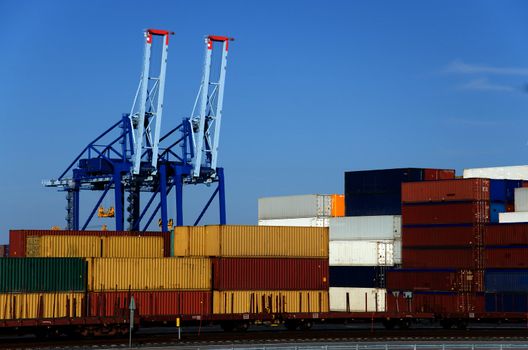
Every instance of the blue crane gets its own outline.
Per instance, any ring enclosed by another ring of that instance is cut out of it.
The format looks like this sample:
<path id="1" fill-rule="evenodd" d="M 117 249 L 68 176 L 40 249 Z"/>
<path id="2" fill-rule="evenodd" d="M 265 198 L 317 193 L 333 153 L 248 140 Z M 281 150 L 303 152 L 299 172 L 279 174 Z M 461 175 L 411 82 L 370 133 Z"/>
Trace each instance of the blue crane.
<path id="1" fill-rule="evenodd" d="M 142 73 L 130 113 L 123 114 L 119 120 L 88 144 L 58 177 L 44 182 L 46 187 L 55 187 L 66 192 L 67 206 L 66 222 L 68 230 L 85 230 L 110 190 L 114 193 L 115 230 L 124 231 L 125 217 L 128 224 L 127 230 L 145 231 L 157 216 L 161 215 L 161 230 L 168 231 L 168 196 L 174 188 L 176 207 L 176 226 L 183 226 L 183 186 L 190 184 L 215 185 L 213 192 L 193 224 L 198 224 L 215 198 L 219 198 L 219 224 L 226 224 L 225 188 L 223 168 L 217 166 L 228 50 L 232 38 L 213 35 L 205 36 L 205 58 L 202 79 L 191 115 L 165 134 L 161 135 L 165 80 L 169 40 L 173 33 L 165 30 L 149 29 L 144 31 L 145 43 Z M 82 226 L 80 224 L 80 194 L 81 190 L 101 191 L 99 198 Z M 161 61 L 156 75 L 151 68 L 151 53 L 153 42 L 158 37 L 162 42 Z M 222 45 L 220 67 L 217 79 L 212 78 L 213 49 L 217 43 Z M 143 206 L 141 193 L 150 195 Z"/>

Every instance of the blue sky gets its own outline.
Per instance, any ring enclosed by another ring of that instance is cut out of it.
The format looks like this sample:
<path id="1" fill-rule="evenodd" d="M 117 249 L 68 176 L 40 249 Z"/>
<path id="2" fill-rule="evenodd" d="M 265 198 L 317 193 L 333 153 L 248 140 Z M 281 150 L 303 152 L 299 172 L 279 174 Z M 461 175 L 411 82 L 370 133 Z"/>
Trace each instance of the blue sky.
<path id="1" fill-rule="evenodd" d="M 9 228 L 48 228 L 54 225 L 64 226 L 64 194 L 41 187 L 41 180 L 56 177 L 89 141 L 129 110 L 138 80 L 142 56 L 142 29 L 152 27 L 176 31 L 170 45 L 163 126 L 165 131 L 190 113 L 201 75 L 204 34 L 230 35 L 236 38 L 230 49 L 222 128 L 220 162 L 226 171 L 229 223 L 256 223 L 258 196 L 343 192 L 343 171 L 407 166 L 456 168 L 526 164 L 528 95 L 525 89 L 528 79 L 528 25 L 525 19 L 528 3 L 521 1 L 164 1 L 146 3 L 138 1 L 4 1 L 0 2 L 0 28 L 2 32 L 0 103 L 3 133 L 0 142 L 4 170 L 0 174 L 0 243 L 6 243 Z M 190 214 L 197 210 L 204 191 L 186 190 Z M 82 203 L 84 212 L 93 202 L 92 194 L 86 194 Z M 214 222 L 217 215 L 209 215 L 206 222 Z M 95 221 L 93 229 L 105 222 Z"/>

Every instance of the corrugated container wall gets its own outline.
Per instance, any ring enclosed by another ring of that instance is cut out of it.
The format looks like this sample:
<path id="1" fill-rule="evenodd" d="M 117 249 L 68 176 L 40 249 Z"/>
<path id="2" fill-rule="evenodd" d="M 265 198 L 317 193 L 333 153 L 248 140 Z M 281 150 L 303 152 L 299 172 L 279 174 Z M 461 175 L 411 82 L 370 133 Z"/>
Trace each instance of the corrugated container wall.
<path id="1" fill-rule="evenodd" d="M 412 298 L 406 298 L 404 293 L 400 293 L 397 297 L 390 293 L 387 294 L 387 303 L 389 311 L 404 312 L 418 312 L 433 313 L 437 315 L 444 315 L 448 313 L 460 313 L 464 314 L 476 312 L 484 312 L 485 299 L 483 294 L 475 293 L 441 292 L 412 292 Z M 462 315 L 464 318 L 468 315 Z"/>
<path id="2" fill-rule="evenodd" d="M 385 288 L 385 272 L 388 267 L 376 266 L 330 266 L 330 287 L 351 287 L 374 288 Z"/>
<path id="3" fill-rule="evenodd" d="M 327 259 L 301 259 L 279 258 L 217 258 L 213 260 L 213 290 L 324 290 L 328 288 L 329 271 Z"/>
<path id="4" fill-rule="evenodd" d="M 26 256 L 26 249 L 31 254 L 35 254 L 34 251 L 38 251 L 40 242 L 39 236 L 95 236 L 99 237 L 124 236 L 162 237 L 164 241 L 164 251 L 167 257 L 169 256 L 171 244 L 169 232 L 142 232 L 120 231 L 81 231 L 59 230 L 10 230 L 9 238 L 10 242 L 10 257 L 22 257 Z"/>
<path id="5" fill-rule="evenodd" d="M 443 202 L 466 201 L 486 201 L 490 199 L 490 180 L 486 179 L 458 179 L 456 180 L 446 180 L 430 182 L 416 182 L 402 183 L 402 203 L 408 203 Z"/>
<path id="6" fill-rule="evenodd" d="M 403 227 L 403 247 L 430 247 L 453 246 L 468 246 L 477 245 L 482 236 L 483 228 L 479 225 L 466 225 L 462 226 L 442 226 L 420 227 Z"/>
<path id="7" fill-rule="evenodd" d="M 330 266 L 390 266 L 394 265 L 394 241 L 330 241 L 330 256 L 329 258 Z"/>
<path id="8" fill-rule="evenodd" d="M 330 287 L 329 291 L 330 307 L 330 312 L 386 312 L 386 290 L 384 289 L 366 288 Z"/>
<path id="9" fill-rule="evenodd" d="M 274 219 L 258 220 L 258 226 L 287 226 L 310 227 L 329 227 L 329 222 L 331 218 L 323 217 L 314 217 L 312 218 L 303 218 L 281 219 Z"/>
<path id="10" fill-rule="evenodd" d="M 510 224 L 494 224 L 486 225 L 484 233 L 484 245 L 492 246 L 497 245 L 528 245 L 528 224 L 522 223 L 514 223 Z"/>
<path id="11" fill-rule="evenodd" d="M 502 246 L 498 247 L 487 247 L 484 250 L 484 263 L 487 268 L 528 268 L 528 247 L 524 246 Z"/>
<path id="12" fill-rule="evenodd" d="M 102 256 L 105 257 L 120 258 L 124 257 L 145 258 L 160 258 L 165 256 L 164 249 L 164 241 L 162 237 L 146 237 L 140 236 L 134 237 L 120 236 L 122 237 L 115 236 L 113 237 L 105 237 L 103 240 L 103 247 Z"/>
<path id="13" fill-rule="evenodd" d="M 402 225 L 418 225 L 441 224 L 460 224 L 483 223 L 489 222 L 489 215 L 490 209 L 489 202 L 483 201 L 478 202 L 439 204 L 410 204 L 402 206 Z"/>
<path id="14" fill-rule="evenodd" d="M 213 291 L 213 314 L 267 313 L 265 314 L 273 313 L 328 312 L 328 291 L 302 291 Z"/>
<path id="15" fill-rule="evenodd" d="M 478 292 L 483 291 L 483 277 L 480 271 L 465 270 L 445 269 L 441 270 L 423 269 L 404 269 L 400 270 L 391 270 L 386 272 L 386 285 L 388 290 L 419 291 L 448 291 L 471 292 Z"/>
<path id="16" fill-rule="evenodd" d="M 419 249 L 405 248 L 402 249 L 402 262 L 404 268 L 443 268 L 470 269 L 478 269 L 480 266 L 478 253 L 472 248 L 462 247 L 458 248 Z"/>
<path id="17" fill-rule="evenodd" d="M 528 292 L 528 270 L 524 269 L 520 269 L 516 270 L 512 269 L 502 270 L 497 270 L 489 269 L 485 271 L 485 288 L 486 292 Z"/>
<path id="18" fill-rule="evenodd" d="M 516 188 L 515 190 L 514 199 L 515 211 L 518 212 L 527 212 L 528 210 L 528 188 Z"/>
<path id="19" fill-rule="evenodd" d="M 528 312 L 528 293 L 486 293 L 485 297 L 486 299 L 486 312 Z"/>
<path id="20" fill-rule="evenodd" d="M 290 257 L 323 258 L 328 257 L 328 229 L 313 227 L 293 227 L 253 226 L 220 225 L 216 226 L 186 227 L 174 229 L 174 256 L 211 256 L 234 257 Z"/>
<path id="21" fill-rule="evenodd" d="M 86 263 L 83 259 L 77 258 L 4 258 L 0 260 L 0 292 L 47 292 L 70 291 L 84 291 L 86 278 Z"/>
<path id="22" fill-rule="evenodd" d="M 121 292 L 96 292 L 88 293 L 90 316 L 100 317 L 121 315 L 125 316 L 129 314 L 130 299 L 133 295 L 135 301 L 137 314 L 142 316 L 195 315 L 209 315 L 212 311 L 212 292 L 208 291 L 125 291 Z"/>
<path id="23" fill-rule="evenodd" d="M 302 218 L 344 216 L 344 196 L 340 195 L 328 195 L 314 194 L 312 195 L 303 195 L 259 198 L 258 203 L 258 220 L 273 219 Z"/>
<path id="24" fill-rule="evenodd" d="M 36 236 L 31 238 L 27 247 L 31 247 L 33 249 L 28 249 L 25 256 L 32 257 L 100 257 L 103 243 L 101 237 L 91 236 L 71 236 L 47 235 L 45 236 Z"/>
<path id="25" fill-rule="evenodd" d="M 32 319 L 53 318 L 68 317 L 72 318 L 82 316 L 82 310 L 84 293 L 64 293 L 18 293 L 0 294 L 0 320 L 11 320 Z"/>
<path id="26" fill-rule="evenodd" d="M 115 291 L 138 290 L 211 290 L 211 259 L 207 258 L 92 258 L 88 263 L 88 287 L 90 291 Z"/>
<path id="27" fill-rule="evenodd" d="M 329 228 L 330 240 L 389 240 L 401 238 L 401 216 L 362 216 L 335 218 L 331 218 Z"/>
<path id="28" fill-rule="evenodd" d="M 524 165 L 520 166 L 493 167 L 484 168 L 480 168 L 464 169 L 463 174 L 463 178 L 480 178 L 499 179 L 522 180 L 528 180 L 528 166 Z"/>

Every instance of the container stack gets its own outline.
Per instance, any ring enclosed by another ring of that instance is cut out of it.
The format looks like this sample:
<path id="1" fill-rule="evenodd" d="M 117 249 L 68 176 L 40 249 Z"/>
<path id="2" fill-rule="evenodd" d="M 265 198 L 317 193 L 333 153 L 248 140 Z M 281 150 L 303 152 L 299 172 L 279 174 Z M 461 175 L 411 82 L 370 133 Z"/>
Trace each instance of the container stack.
<path id="1" fill-rule="evenodd" d="M 328 229 L 315 227 L 225 226 L 179 227 L 174 229 L 173 250 L 175 256 L 190 257 L 212 257 L 212 283 L 213 303 L 212 310 L 215 314 L 305 312 L 328 312 Z"/>
<path id="2" fill-rule="evenodd" d="M 515 188 L 514 193 L 514 211 L 507 210 L 507 212 L 499 213 L 499 223 L 511 223 L 528 222 L 528 188 Z M 524 183 L 523 186 L 527 186 Z"/>
<path id="3" fill-rule="evenodd" d="M 337 194 L 324 195 L 318 194 L 286 196 L 258 198 L 258 226 L 288 226 L 311 227 L 328 227 L 330 217 L 340 217 L 344 216 L 344 196 Z"/>

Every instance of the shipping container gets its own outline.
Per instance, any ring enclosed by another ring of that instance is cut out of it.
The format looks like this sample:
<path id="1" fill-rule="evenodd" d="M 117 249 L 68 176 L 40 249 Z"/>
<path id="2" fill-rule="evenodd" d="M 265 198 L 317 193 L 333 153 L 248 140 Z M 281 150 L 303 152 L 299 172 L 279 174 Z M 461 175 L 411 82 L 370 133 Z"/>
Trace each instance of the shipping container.
<path id="1" fill-rule="evenodd" d="M 514 200 L 514 207 L 515 212 L 528 212 L 528 188 L 517 188 L 515 189 Z"/>
<path id="2" fill-rule="evenodd" d="M 485 226 L 484 235 L 483 239 L 484 245 L 490 246 L 511 245 L 528 245 L 528 223 L 513 223 L 511 224 L 491 224 Z"/>
<path id="3" fill-rule="evenodd" d="M 394 265 L 401 265 L 402 263 L 402 240 L 400 239 L 394 241 Z"/>
<path id="4" fill-rule="evenodd" d="M 485 297 L 486 299 L 486 312 L 528 312 L 528 293 L 486 293 Z"/>
<path id="5" fill-rule="evenodd" d="M 256 257 L 323 258 L 328 257 L 328 229 L 313 227 L 289 227 L 257 226 L 218 225 L 214 226 L 183 227 L 174 229 L 174 256 L 210 256 L 233 257 Z"/>
<path id="6" fill-rule="evenodd" d="M 401 215 L 401 193 L 375 193 L 373 194 L 350 194 L 345 196 L 345 206 L 346 210 L 345 213 L 347 217 L 356 216 L 394 215 Z"/>
<path id="7" fill-rule="evenodd" d="M 95 236 L 99 237 L 122 236 L 162 237 L 164 241 L 164 252 L 168 257 L 171 249 L 170 232 L 142 232 L 120 231 L 84 231 L 62 230 L 10 230 L 9 238 L 10 246 L 10 257 L 25 257 L 28 251 L 30 255 L 34 255 L 34 252 L 39 250 L 40 241 L 39 237 L 52 235 L 53 236 Z"/>
<path id="8" fill-rule="evenodd" d="M 528 212 L 505 212 L 503 213 L 499 213 L 499 223 L 528 223 Z"/>
<path id="9" fill-rule="evenodd" d="M 449 169 L 424 169 L 423 178 L 424 181 L 428 181 L 445 180 L 454 179 L 455 177 L 455 170 Z"/>
<path id="10" fill-rule="evenodd" d="M 484 266 L 488 268 L 528 268 L 528 246 L 491 246 L 484 249 Z"/>
<path id="11" fill-rule="evenodd" d="M 499 223 L 499 217 L 501 213 L 505 213 L 506 211 L 506 205 L 503 203 L 496 202 L 492 202 L 491 204 L 490 202 L 490 213 L 489 222 L 492 223 Z"/>
<path id="12" fill-rule="evenodd" d="M 324 217 L 344 216 L 344 196 L 335 194 L 313 194 L 308 195 L 302 195 L 258 198 L 258 220 L 298 218 Z"/>
<path id="13" fill-rule="evenodd" d="M 13 320 L 51 318 L 69 317 L 70 318 L 82 316 L 84 293 L 59 292 L 53 293 L 16 293 L 0 294 L 0 320 Z"/>
<path id="14" fill-rule="evenodd" d="M 501 180 L 492 179 L 490 182 L 490 201 L 493 201 L 507 203 L 514 203 L 514 194 L 516 188 L 522 187 L 524 181 L 518 180 Z"/>
<path id="15" fill-rule="evenodd" d="M 162 237 L 150 236 L 112 236 L 103 238 L 103 243 L 102 256 L 112 258 L 124 258 L 128 257 L 139 258 L 160 258 L 166 256 L 164 249 L 164 241 Z"/>
<path id="16" fill-rule="evenodd" d="M 330 251 L 329 258 L 330 266 L 394 266 L 394 241 L 331 241 L 329 245 Z"/>
<path id="17" fill-rule="evenodd" d="M 477 269 L 481 267 L 478 250 L 476 249 L 462 247 L 446 248 L 439 248 L 432 249 L 406 248 L 402 248 L 402 266 L 405 268 L 436 268 L 443 269 L 447 268 L 462 269 Z"/>
<path id="18" fill-rule="evenodd" d="M 391 193 L 399 195 L 401 194 L 401 183 L 405 182 L 424 181 L 424 173 L 423 169 L 415 168 L 398 168 L 396 169 L 368 170 L 360 171 L 353 171 L 345 172 L 345 197 L 354 194 L 384 194 Z"/>
<path id="19" fill-rule="evenodd" d="M 386 289 L 366 288 L 354 288 L 330 287 L 329 289 L 330 311 L 335 312 L 386 312 Z"/>
<path id="20" fill-rule="evenodd" d="M 436 203 L 426 204 L 407 204 L 402 206 L 402 225 L 426 225 L 449 224 L 453 225 L 458 224 L 483 223 L 489 222 L 489 217 L 490 209 L 489 202 L 481 201 L 477 202 L 438 204 Z"/>
<path id="21" fill-rule="evenodd" d="M 483 291 L 483 274 L 482 270 L 467 270 L 445 269 L 401 269 L 397 270 L 388 270 L 386 273 L 386 288 L 390 290 L 413 291 L 446 291 L 469 292 L 479 292 Z"/>
<path id="22" fill-rule="evenodd" d="M 465 317 L 469 316 L 468 313 L 484 312 L 485 308 L 485 298 L 483 293 L 468 293 L 446 292 L 401 292 L 389 291 L 387 294 L 387 309 L 391 312 L 410 312 L 433 313 L 440 316 L 445 317 L 451 314 L 466 314 Z"/>
<path id="23" fill-rule="evenodd" d="M 0 245 L 0 257 L 5 257 L 9 256 L 9 245 Z"/>
<path id="24" fill-rule="evenodd" d="M 212 270 L 211 265 L 211 259 L 207 258 L 94 258 L 88 260 L 88 290 L 93 291 L 115 291 L 138 290 L 210 290 Z"/>
<path id="25" fill-rule="evenodd" d="M 213 291 L 213 314 L 237 314 L 248 313 L 252 314 L 269 313 L 311 313 L 328 312 L 328 291 L 297 291 Z"/>
<path id="26" fill-rule="evenodd" d="M 136 314 L 143 317 L 148 316 L 167 316 L 171 315 L 175 316 L 186 315 L 209 315 L 212 311 L 212 292 L 208 291 L 125 291 L 118 292 L 110 291 L 108 292 L 91 292 L 87 294 L 90 316 L 101 317 L 122 316 L 126 317 L 130 312 L 129 308 L 131 297 L 134 297 L 136 308 Z"/>
<path id="27" fill-rule="evenodd" d="M 431 181 L 423 182 L 412 182 L 402 183 L 402 203 L 408 203 L 446 202 L 473 201 L 488 201 L 490 198 L 490 180 L 486 179 L 456 179 L 454 180 Z"/>
<path id="28" fill-rule="evenodd" d="M 387 268 L 382 266 L 330 266 L 330 278 L 329 282 L 331 287 L 350 287 L 373 288 L 385 288 L 385 272 Z"/>
<path id="29" fill-rule="evenodd" d="M 401 238 L 401 216 L 395 215 L 397 216 L 359 216 L 351 217 L 331 218 L 330 221 L 329 230 L 330 240 L 391 240 Z"/>
<path id="30" fill-rule="evenodd" d="M 528 269 L 485 269 L 485 288 L 486 292 L 528 292 Z"/>
<path id="31" fill-rule="evenodd" d="M 330 218 L 326 217 L 314 217 L 312 218 L 302 218 L 280 219 L 276 219 L 258 220 L 258 226 L 287 226 L 310 227 L 328 227 L 329 225 Z"/>
<path id="32" fill-rule="evenodd" d="M 79 236 L 75 235 L 71 236 L 57 235 L 34 236 L 29 240 L 30 244 L 27 247 L 33 247 L 26 252 L 26 257 L 101 257 L 101 254 L 103 242 L 101 237 L 93 236 Z"/>
<path id="33" fill-rule="evenodd" d="M 328 268 L 328 259 L 284 258 L 215 258 L 213 261 L 213 289 L 220 290 L 323 290 L 328 288 L 329 271 Z"/>
<path id="34" fill-rule="evenodd" d="M 442 226 L 412 227 L 403 227 L 402 243 L 404 248 L 415 247 L 438 247 L 473 246 L 478 245 L 482 238 L 484 226 L 480 225 L 473 225 Z M 528 229 L 527 231 L 527 240 L 528 238 Z"/>
<path id="35" fill-rule="evenodd" d="M 0 293 L 11 292 L 48 292 L 71 291 L 84 291 L 86 280 L 86 264 L 84 260 L 79 258 L 4 258 L 0 260 Z"/>
<path id="36" fill-rule="evenodd" d="M 521 180 L 528 180 L 528 166 L 507 166 L 505 167 L 496 167 L 480 168 L 464 169 L 463 174 L 463 178 L 481 178 L 498 179 Z"/>

